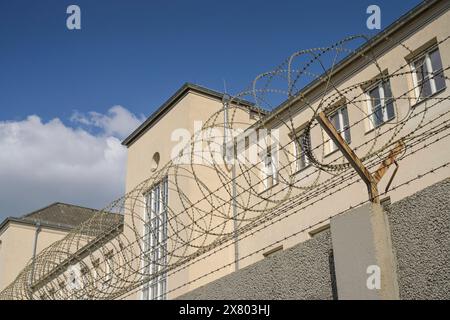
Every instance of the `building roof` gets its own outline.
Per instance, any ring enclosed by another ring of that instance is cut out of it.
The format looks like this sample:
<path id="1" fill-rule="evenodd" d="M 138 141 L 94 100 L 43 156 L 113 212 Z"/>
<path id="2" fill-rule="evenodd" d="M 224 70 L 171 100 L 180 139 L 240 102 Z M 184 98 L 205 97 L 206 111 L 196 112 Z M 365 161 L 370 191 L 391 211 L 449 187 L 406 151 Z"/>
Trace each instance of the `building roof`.
<path id="1" fill-rule="evenodd" d="M 183 98 L 187 92 L 197 92 L 215 99 L 222 100 L 226 94 L 205 87 L 190 83 L 186 83 L 179 89 L 164 103 L 151 115 L 134 131 L 121 143 L 128 147 L 148 129 L 152 125 L 165 115 L 170 108 Z M 252 110 L 265 114 L 267 111 L 260 110 L 254 106 L 254 103 L 240 99 L 235 99 L 234 102 L 246 107 Z"/>
<path id="2" fill-rule="evenodd" d="M 15 217 L 7 217 L 0 225 L 0 230 L 10 222 L 32 225 L 39 224 L 44 227 L 52 228 L 69 231 L 91 218 L 94 214 L 99 212 L 99 210 L 63 203 L 57 202 L 48 206 L 17 218 Z"/>
<path id="3" fill-rule="evenodd" d="M 71 227 L 75 227 L 92 217 L 92 215 L 98 212 L 98 210 L 78 206 L 69 204 L 61 203 L 57 202 L 50 205 L 46 207 L 25 215 L 20 218 L 27 221 L 38 222 L 36 221 L 57 225 L 63 225 Z"/>

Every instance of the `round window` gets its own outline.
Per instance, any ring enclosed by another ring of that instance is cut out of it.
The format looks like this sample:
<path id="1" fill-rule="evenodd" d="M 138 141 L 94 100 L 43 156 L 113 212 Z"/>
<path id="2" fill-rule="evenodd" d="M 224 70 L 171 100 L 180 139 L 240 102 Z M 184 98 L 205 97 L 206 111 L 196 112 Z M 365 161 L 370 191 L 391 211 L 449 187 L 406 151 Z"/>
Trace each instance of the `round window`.
<path id="1" fill-rule="evenodd" d="M 160 154 L 157 152 L 153 155 L 151 165 L 151 170 L 154 171 L 158 168 L 160 160 Z"/>

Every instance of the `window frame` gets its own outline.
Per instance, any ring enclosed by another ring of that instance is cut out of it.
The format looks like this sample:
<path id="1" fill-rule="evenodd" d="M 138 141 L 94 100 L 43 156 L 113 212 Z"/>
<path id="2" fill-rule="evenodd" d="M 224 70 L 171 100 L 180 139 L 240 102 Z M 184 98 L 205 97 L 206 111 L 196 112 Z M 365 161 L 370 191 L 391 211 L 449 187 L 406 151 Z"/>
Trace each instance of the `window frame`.
<path id="1" fill-rule="evenodd" d="M 113 256 L 114 254 L 112 250 L 105 255 L 105 262 L 104 260 L 105 266 L 105 273 L 103 281 L 104 286 L 105 285 L 112 281 L 113 277 Z"/>
<path id="2" fill-rule="evenodd" d="M 305 128 L 303 128 L 299 130 L 296 130 L 296 133 L 292 133 L 291 135 L 291 139 L 293 144 L 294 164 L 294 174 L 302 171 L 309 167 L 311 164 L 305 152 L 302 147 L 301 142 L 305 133 Z M 311 139 L 311 137 L 308 138 Z M 304 165 L 299 165 L 302 164 Z"/>
<path id="3" fill-rule="evenodd" d="M 278 171 L 276 166 L 273 160 L 272 152 L 271 151 L 267 151 L 263 156 L 262 163 L 262 168 L 263 180 L 262 178 L 263 186 L 263 192 L 272 188 L 278 184 L 279 182 Z M 267 159 L 271 159 L 270 162 L 270 168 L 271 174 L 267 174 L 268 170 Z M 272 182 L 269 186 L 269 180 L 271 176 Z"/>
<path id="4" fill-rule="evenodd" d="M 419 54 L 410 59 L 409 63 L 412 73 L 412 79 L 415 98 L 415 102 L 413 105 L 417 104 L 424 100 L 445 89 L 446 87 L 445 78 L 444 81 L 444 86 L 437 90 L 436 83 L 434 76 L 435 73 L 440 74 L 444 72 L 444 69 L 442 65 L 442 58 L 438 44 L 435 44 L 424 50 Z M 417 71 L 415 63 L 424 57 L 424 62 L 427 69 L 427 73 L 426 78 L 422 77 L 421 84 L 428 80 L 430 87 L 430 94 L 427 96 L 421 97 L 421 91 L 419 87 L 419 81 L 417 75 Z M 430 56 L 430 54 L 435 51 L 438 51 L 439 58 L 441 62 L 441 69 L 434 71 Z"/>
<path id="5" fill-rule="evenodd" d="M 338 107 L 334 110 L 328 115 L 328 118 L 338 132 L 347 144 L 351 144 L 350 122 L 347 104 L 345 104 Z M 326 153 L 326 155 L 333 153 L 339 149 L 332 139 L 328 138 L 328 149 Z M 331 118 L 336 115 L 337 113 L 338 117 L 339 128 L 336 128 L 333 123 Z M 344 123 L 344 121 L 343 110 L 345 109 L 347 109 L 347 118 L 348 122 L 346 126 Z M 349 135 L 349 139 L 348 142 L 345 136 L 345 132 L 348 128 Z"/>
<path id="6" fill-rule="evenodd" d="M 145 252 L 152 257 L 150 260 L 145 256 L 142 260 L 142 265 L 144 272 L 150 275 L 156 272 L 160 272 L 167 261 L 168 229 L 168 178 L 164 176 L 158 183 L 154 184 L 150 190 L 143 194 L 145 201 L 143 235 L 143 247 Z M 141 294 L 142 300 L 165 300 L 167 297 L 167 273 L 162 273 L 149 282 L 144 284 Z M 156 263 L 152 263 L 153 259 Z"/>
<path id="7" fill-rule="evenodd" d="M 392 117 L 389 117 L 387 109 L 387 105 L 386 100 L 391 100 L 385 96 L 385 88 L 384 84 L 387 83 L 392 95 L 392 88 L 390 84 L 390 80 L 383 81 L 381 78 L 372 85 L 365 89 L 365 93 L 367 104 L 367 114 L 368 112 L 367 120 L 368 124 L 366 132 L 369 132 L 387 123 L 392 120 L 396 117 L 395 106 L 395 102 L 393 98 L 391 98 L 392 102 L 392 109 L 393 113 Z M 381 111 L 383 115 L 382 123 L 376 124 L 376 119 L 374 119 L 376 112 L 372 103 L 372 98 L 370 93 L 377 87 L 379 96 Z"/>

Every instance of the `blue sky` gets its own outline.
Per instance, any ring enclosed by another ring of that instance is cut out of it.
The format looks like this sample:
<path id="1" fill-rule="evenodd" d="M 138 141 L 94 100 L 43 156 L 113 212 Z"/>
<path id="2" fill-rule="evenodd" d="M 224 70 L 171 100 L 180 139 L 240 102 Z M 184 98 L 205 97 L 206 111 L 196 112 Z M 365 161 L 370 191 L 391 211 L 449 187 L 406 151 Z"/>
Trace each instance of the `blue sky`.
<path id="1" fill-rule="evenodd" d="M 221 1 L 65 0 L 0 0 L 0 146 L 3 134 L 4 149 L 0 154 L 0 219 L 6 216 L 22 214 L 54 201 L 65 201 L 99 208 L 123 192 L 123 182 L 125 155 L 118 142 L 171 95 L 185 82 L 192 82 L 222 91 L 225 78 L 229 93 L 236 93 L 246 88 L 256 75 L 272 68 L 295 51 L 318 46 L 326 46 L 346 36 L 363 33 L 371 36 L 375 33 L 366 27 L 366 8 L 373 3 L 381 7 L 382 29 L 421 1 L 415 0 L 389 1 L 358 0 L 344 1 Z M 68 139 L 66 144 L 93 143 L 85 152 L 115 155 L 100 162 L 75 156 L 53 163 L 62 151 L 52 140 L 56 133 Z M 97 188 L 112 184 L 120 187 L 106 191 L 102 196 L 93 197 L 80 180 L 76 186 L 72 184 L 76 169 L 83 169 L 81 163 L 86 163 L 95 170 L 94 181 L 86 181 Z M 77 4 L 81 9 L 81 30 L 70 31 L 66 27 L 66 8 L 71 4 Z M 43 130 L 35 136 L 32 144 L 20 139 L 34 135 L 35 130 Z M 109 174 L 107 170 L 119 171 L 109 180 L 101 178 Z M 32 194 L 27 202 L 22 199 L 24 190 Z M 39 155 L 36 148 L 45 151 L 47 156 Z M 22 167 L 10 168 L 15 163 L 22 163 Z M 66 168 L 58 172 L 51 171 L 56 167 Z M 111 164 L 113 159 L 120 159 L 116 165 Z"/>
<path id="2" fill-rule="evenodd" d="M 417 4 L 418 0 L 384 1 L 363 0 L 337 1 L 186 1 L 101 0 L 87 1 L 41 0 L 37 1 L 1 0 L 0 5 L 0 59 L 1 63 L 0 82 L 0 119 L 20 119 L 36 112 L 45 120 L 55 117 L 68 118 L 73 110 L 106 112 L 112 105 L 120 104 L 135 113 L 148 115 L 184 82 L 193 82 L 222 91 L 224 78 L 230 92 L 235 93 L 245 88 L 254 76 L 273 67 L 296 50 L 327 45 L 348 35 L 363 33 L 372 34 L 366 27 L 366 7 L 371 4 L 378 4 L 382 11 L 382 26 L 385 26 Z M 82 12 L 82 31 L 70 31 L 65 28 L 66 9 L 69 4 L 78 4 Z"/>

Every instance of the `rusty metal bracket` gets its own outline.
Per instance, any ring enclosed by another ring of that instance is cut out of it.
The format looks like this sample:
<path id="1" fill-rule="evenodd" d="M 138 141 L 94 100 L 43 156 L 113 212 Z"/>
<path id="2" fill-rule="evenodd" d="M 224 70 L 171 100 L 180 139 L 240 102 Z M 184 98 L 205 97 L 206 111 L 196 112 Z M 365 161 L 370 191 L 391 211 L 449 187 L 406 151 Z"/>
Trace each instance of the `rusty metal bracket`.
<path id="1" fill-rule="evenodd" d="M 399 163 L 398 165 L 397 161 L 394 161 L 394 163 L 396 167 L 394 170 L 394 171 L 389 180 L 387 186 L 386 184 L 385 193 L 387 193 L 396 174 L 399 168 Z"/>
<path id="2" fill-rule="evenodd" d="M 380 165 L 378 169 L 374 172 L 373 176 L 376 182 L 378 183 L 382 178 L 392 164 L 395 163 L 397 167 L 395 172 L 394 175 L 398 169 L 398 165 L 396 162 L 396 158 L 402 153 L 405 148 L 405 144 L 402 138 L 397 143 L 395 147 L 391 150 L 386 158 Z"/>
<path id="3" fill-rule="evenodd" d="M 379 196 L 377 185 L 378 181 L 376 181 L 372 175 L 364 165 L 363 163 L 342 137 L 330 121 L 324 112 L 320 112 L 316 118 L 319 123 L 325 131 L 333 141 L 361 178 L 365 183 L 367 187 L 369 195 L 370 200 L 375 203 L 380 203 Z"/>
<path id="4" fill-rule="evenodd" d="M 406 146 L 403 139 L 399 140 L 396 145 L 389 153 L 377 169 L 372 175 L 368 170 L 363 163 L 342 137 L 330 121 L 324 112 L 320 112 L 316 118 L 318 122 L 343 154 L 367 186 L 370 200 L 375 203 L 379 203 L 378 183 L 388 170 L 391 165 L 395 164 L 396 167 L 386 187 L 385 192 L 389 190 L 391 184 L 398 170 L 399 166 L 396 160 L 397 157 L 402 153 Z"/>

